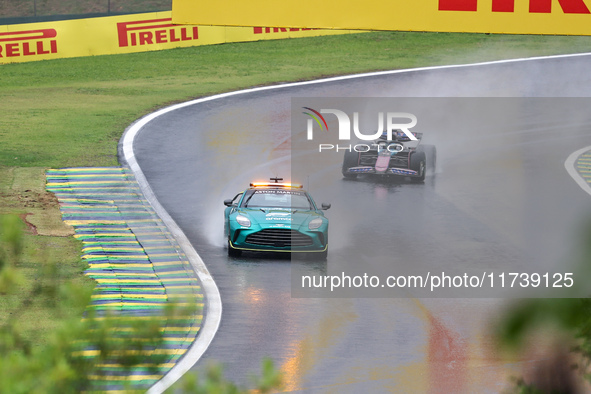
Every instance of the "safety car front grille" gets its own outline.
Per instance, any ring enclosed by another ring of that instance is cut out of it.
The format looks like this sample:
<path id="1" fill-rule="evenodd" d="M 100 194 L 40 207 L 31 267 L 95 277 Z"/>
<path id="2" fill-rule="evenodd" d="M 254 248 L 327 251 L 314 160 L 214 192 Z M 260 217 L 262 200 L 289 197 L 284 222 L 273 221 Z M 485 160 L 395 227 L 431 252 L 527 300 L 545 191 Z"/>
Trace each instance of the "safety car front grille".
<path id="1" fill-rule="evenodd" d="M 258 232 L 248 235 L 246 239 L 247 243 L 255 245 L 279 247 L 292 247 L 309 246 L 313 245 L 313 241 L 311 237 L 295 230 L 287 229 L 265 229 Z"/>

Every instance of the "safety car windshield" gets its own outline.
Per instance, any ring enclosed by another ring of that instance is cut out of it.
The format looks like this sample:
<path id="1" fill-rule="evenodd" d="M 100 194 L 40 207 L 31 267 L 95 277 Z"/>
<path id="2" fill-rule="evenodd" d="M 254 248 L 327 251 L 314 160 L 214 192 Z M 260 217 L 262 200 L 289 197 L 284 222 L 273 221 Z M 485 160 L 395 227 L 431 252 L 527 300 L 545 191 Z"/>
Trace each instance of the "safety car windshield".
<path id="1" fill-rule="evenodd" d="M 274 189 L 269 190 L 256 190 L 248 191 L 244 198 L 242 207 L 249 208 L 282 208 L 298 210 L 313 210 L 312 205 L 307 193 L 300 191 Z"/>

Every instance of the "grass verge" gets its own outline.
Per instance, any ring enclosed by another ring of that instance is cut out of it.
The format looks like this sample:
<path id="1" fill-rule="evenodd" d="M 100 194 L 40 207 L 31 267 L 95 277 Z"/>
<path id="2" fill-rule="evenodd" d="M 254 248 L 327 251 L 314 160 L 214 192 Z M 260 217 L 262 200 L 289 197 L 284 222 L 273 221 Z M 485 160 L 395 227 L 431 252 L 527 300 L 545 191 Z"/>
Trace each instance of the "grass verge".
<path id="1" fill-rule="evenodd" d="M 218 45 L 169 50 L 157 52 L 101 56 L 4 65 L 0 77 L 3 100 L 0 110 L 0 165 L 26 167 L 91 166 L 116 165 L 116 145 L 125 127 L 140 116 L 166 104 L 245 87 L 366 71 L 482 61 L 514 57 L 591 51 L 591 37 L 537 36 L 513 36 L 449 33 L 378 32 L 347 35 Z"/>
<path id="2" fill-rule="evenodd" d="M 82 262 L 80 257 L 81 243 L 68 235 L 73 235 L 73 229 L 63 223 L 54 194 L 45 191 L 45 169 L 37 167 L 0 167 L 0 220 L 4 214 L 19 214 L 24 225 L 23 253 L 21 259 L 15 264 L 23 278 L 18 293 L 0 294 L 0 328 L 10 320 L 16 322 L 24 340 L 33 348 L 45 342 L 63 320 L 67 320 L 81 315 L 83 307 L 68 309 L 60 309 L 60 314 L 56 315 L 53 305 L 62 301 L 60 293 L 51 295 L 39 293 L 35 290 L 42 280 L 48 269 L 56 269 L 53 275 L 60 284 L 68 283 L 75 286 L 90 289 L 94 288 L 94 282 L 80 274 L 86 267 L 86 262 Z"/>
<path id="3" fill-rule="evenodd" d="M 32 269 L 40 260 L 34 256 L 42 251 L 52 251 L 68 270 L 63 276 L 82 281 L 79 244 L 70 238 L 57 238 L 72 233 L 60 223 L 57 202 L 44 191 L 44 169 L 52 167 L 117 165 L 117 143 L 125 127 L 138 118 L 164 105 L 213 94 L 247 87 L 287 81 L 305 80 L 334 75 L 447 64 L 456 64 L 522 57 L 591 51 L 591 37 L 487 35 L 483 34 L 376 32 L 349 35 L 217 45 L 144 53 L 90 57 L 5 65 L 1 66 L 0 85 L 3 97 L 0 113 L 0 213 L 17 213 L 28 223 L 31 232 L 26 238 L 26 248 L 32 251 L 25 263 Z M 28 317 L 30 337 L 43 342 L 44 335 L 37 335 L 41 327 L 53 327 L 62 317 L 46 316 L 42 321 Z M 18 305 L 22 300 L 0 302 L 0 317 L 12 305 Z M 34 280 L 34 271 L 30 270 L 30 279 Z"/>

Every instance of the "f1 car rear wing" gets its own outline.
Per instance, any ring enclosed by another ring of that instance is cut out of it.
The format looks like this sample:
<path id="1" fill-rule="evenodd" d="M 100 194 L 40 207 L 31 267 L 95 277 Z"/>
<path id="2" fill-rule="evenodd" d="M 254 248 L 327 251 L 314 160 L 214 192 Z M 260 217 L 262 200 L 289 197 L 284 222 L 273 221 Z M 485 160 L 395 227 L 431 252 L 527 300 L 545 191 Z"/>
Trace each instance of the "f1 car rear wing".
<path id="1" fill-rule="evenodd" d="M 397 141 L 411 141 L 411 140 L 404 132 L 400 131 L 396 131 L 393 133 L 393 137 L 395 135 Z M 419 141 L 422 139 L 423 135 L 423 133 L 415 132 L 411 132 Z"/>
<path id="2" fill-rule="evenodd" d="M 392 141 L 397 141 L 404 142 L 411 141 L 416 142 L 415 140 L 411 140 L 411 139 L 406 133 L 401 130 L 392 130 Z M 412 135 L 417 138 L 418 142 L 422 139 L 423 135 L 423 133 L 419 132 L 411 132 Z M 388 134 L 387 132 L 383 132 L 381 136 L 380 135 L 379 140 L 388 140 Z"/>

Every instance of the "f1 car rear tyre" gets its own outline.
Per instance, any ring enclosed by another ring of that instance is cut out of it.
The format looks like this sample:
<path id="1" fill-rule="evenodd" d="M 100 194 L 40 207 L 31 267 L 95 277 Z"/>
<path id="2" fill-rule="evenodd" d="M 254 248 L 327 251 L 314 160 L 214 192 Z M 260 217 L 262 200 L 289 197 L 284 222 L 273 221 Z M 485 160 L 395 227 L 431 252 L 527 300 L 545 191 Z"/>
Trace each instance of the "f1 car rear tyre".
<path id="1" fill-rule="evenodd" d="M 425 180 L 426 168 L 426 157 L 425 152 L 421 151 L 416 151 L 411 154 L 410 160 L 410 164 L 409 166 L 411 170 L 417 171 L 418 175 L 411 177 L 411 180 L 415 182 L 422 182 Z"/>
<path id="2" fill-rule="evenodd" d="M 417 147 L 417 151 L 421 151 L 425 152 L 427 167 L 426 165 L 427 170 L 431 171 L 431 173 L 435 173 L 436 169 L 436 155 L 437 157 L 436 147 L 433 145 L 420 145 Z"/>
<path id="3" fill-rule="evenodd" d="M 233 257 L 240 257 L 242 253 L 242 250 L 233 248 L 231 245 L 231 244 L 228 240 L 228 256 Z"/>
<path id="4" fill-rule="evenodd" d="M 343 162 L 342 171 L 344 178 L 349 179 L 355 179 L 357 176 L 357 174 L 352 174 L 347 172 L 349 168 L 357 166 L 359 163 L 359 153 L 354 151 L 350 152 L 351 151 L 345 151 Z"/>

